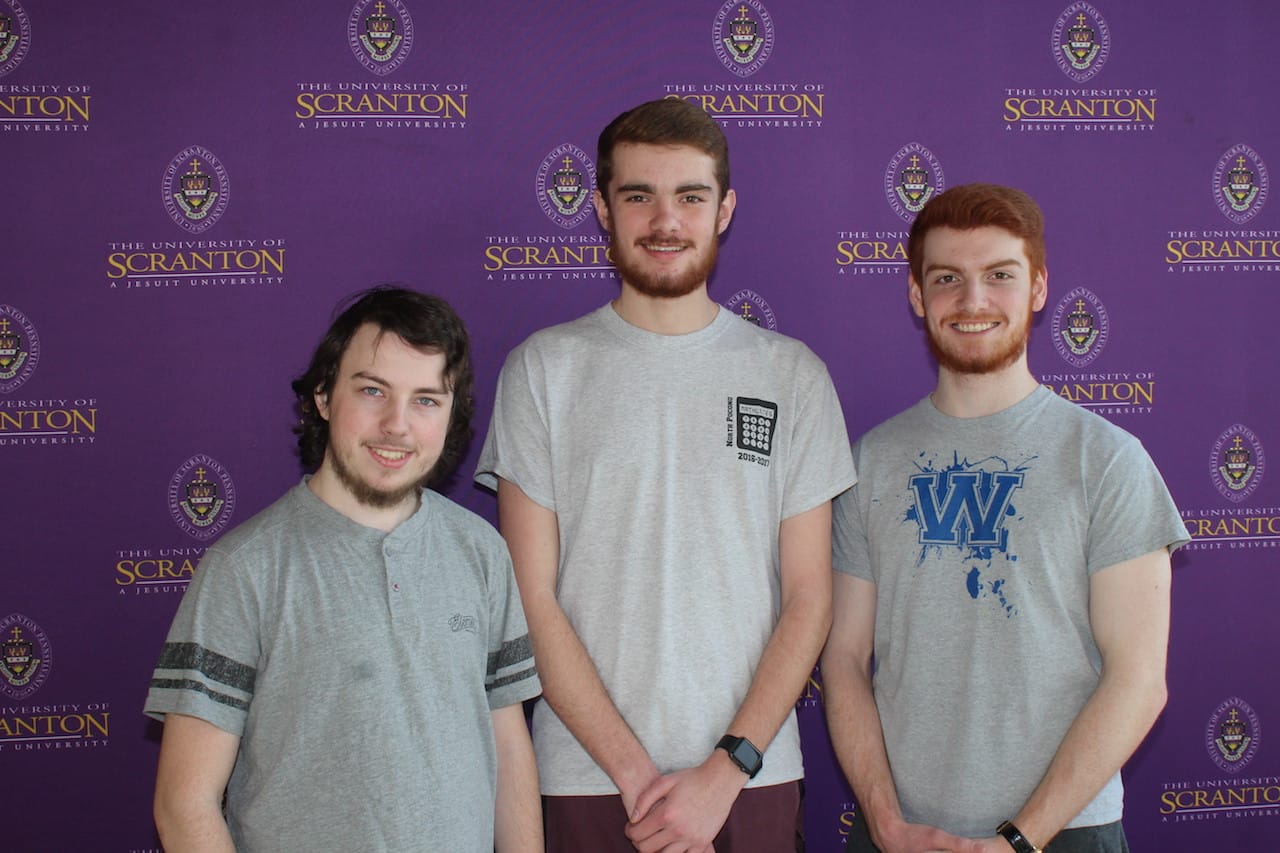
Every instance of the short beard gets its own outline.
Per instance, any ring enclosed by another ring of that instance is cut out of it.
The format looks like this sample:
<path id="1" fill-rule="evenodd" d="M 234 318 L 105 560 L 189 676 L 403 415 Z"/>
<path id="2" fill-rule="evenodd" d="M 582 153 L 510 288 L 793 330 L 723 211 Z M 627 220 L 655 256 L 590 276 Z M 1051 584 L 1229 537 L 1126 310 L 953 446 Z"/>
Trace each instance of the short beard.
<path id="1" fill-rule="evenodd" d="M 653 275 L 632 264 L 628 255 L 619 250 L 616 236 L 610 233 L 611 252 L 616 270 L 622 279 L 638 293 L 652 298 L 671 299 L 682 297 L 694 292 L 707 281 L 716 263 L 718 252 L 718 235 L 713 236 L 707 250 L 699 261 L 684 272 L 674 275 Z M 650 236 L 636 242 L 647 242 Z M 635 251 L 644 251 L 636 245 Z M 662 243 L 657 239 L 651 239 L 656 243 Z"/>
<path id="2" fill-rule="evenodd" d="M 430 474 L 420 482 L 394 490 L 379 489 L 358 478 L 345 464 L 337 453 L 329 452 L 326 457 L 337 479 L 358 503 L 371 508 L 384 509 L 398 506 L 411 495 L 416 493 L 429 478 Z"/>
<path id="3" fill-rule="evenodd" d="M 954 373 L 968 375 L 980 375 L 999 372 L 1017 361 L 1027 349 L 1031 330 L 1032 314 L 1029 305 L 1021 335 L 1010 340 L 1005 347 L 992 353 L 964 357 L 943 349 L 934 335 L 931 325 L 926 322 L 925 327 L 928 344 L 931 353 L 939 365 Z"/>

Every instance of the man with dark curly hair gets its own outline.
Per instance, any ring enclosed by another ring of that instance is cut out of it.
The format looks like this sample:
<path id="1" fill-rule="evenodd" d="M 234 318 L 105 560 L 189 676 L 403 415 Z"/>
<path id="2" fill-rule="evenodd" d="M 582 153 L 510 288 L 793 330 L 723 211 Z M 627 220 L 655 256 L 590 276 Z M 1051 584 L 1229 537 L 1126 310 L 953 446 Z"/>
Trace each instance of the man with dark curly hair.
<path id="1" fill-rule="evenodd" d="M 466 329 L 448 304 L 435 296 L 382 286 L 361 294 L 334 320 L 303 375 L 293 383 L 302 417 L 297 429 L 302 462 L 316 470 L 269 508 L 227 534 L 207 551 L 179 609 L 155 671 L 145 712 L 165 721 L 155 799 L 156 823 L 166 849 L 226 850 L 542 851 L 536 770 L 521 703 L 541 690 L 508 555 L 502 539 L 486 522 L 424 486 L 449 476 L 470 437 L 473 377 Z"/>

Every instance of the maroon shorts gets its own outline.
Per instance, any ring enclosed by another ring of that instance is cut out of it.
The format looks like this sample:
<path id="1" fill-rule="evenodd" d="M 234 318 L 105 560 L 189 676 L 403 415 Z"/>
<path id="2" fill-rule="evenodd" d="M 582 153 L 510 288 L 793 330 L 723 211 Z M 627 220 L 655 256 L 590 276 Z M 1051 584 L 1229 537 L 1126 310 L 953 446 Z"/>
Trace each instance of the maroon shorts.
<path id="1" fill-rule="evenodd" d="M 739 795 L 722 829 L 714 841 L 715 853 L 782 853 L 793 850 L 801 853 L 804 849 L 802 797 L 802 782 L 797 781 L 776 785 L 744 789 Z M 544 796 L 543 801 L 547 853 L 635 853 L 635 849 L 624 833 L 628 820 L 620 795 L 595 796 Z"/>

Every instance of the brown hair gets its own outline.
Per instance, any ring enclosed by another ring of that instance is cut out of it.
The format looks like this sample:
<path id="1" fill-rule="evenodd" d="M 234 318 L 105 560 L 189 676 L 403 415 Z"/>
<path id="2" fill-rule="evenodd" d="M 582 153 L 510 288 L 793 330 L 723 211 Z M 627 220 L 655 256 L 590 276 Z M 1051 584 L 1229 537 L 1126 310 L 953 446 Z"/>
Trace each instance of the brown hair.
<path id="1" fill-rule="evenodd" d="M 670 145 L 689 145 L 712 157 L 715 162 L 714 171 L 721 201 L 730 188 L 728 143 L 719 125 L 704 110 L 675 96 L 644 103 L 617 116 L 599 135 L 597 150 L 597 187 L 607 202 L 609 185 L 613 175 L 612 157 L 615 146 L 619 143 Z"/>

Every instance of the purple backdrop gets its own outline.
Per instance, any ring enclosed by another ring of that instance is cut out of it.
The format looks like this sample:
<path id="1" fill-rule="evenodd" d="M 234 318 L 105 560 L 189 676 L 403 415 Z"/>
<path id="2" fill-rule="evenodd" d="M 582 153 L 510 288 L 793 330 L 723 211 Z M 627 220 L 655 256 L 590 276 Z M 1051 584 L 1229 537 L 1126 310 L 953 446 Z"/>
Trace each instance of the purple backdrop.
<path id="1" fill-rule="evenodd" d="M 855 435 L 924 395 L 933 371 L 904 297 L 903 237 L 918 204 L 941 187 L 979 179 L 1011 183 L 1037 196 L 1049 219 L 1050 300 L 1032 336 L 1031 368 L 1058 392 L 1139 434 L 1162 469 L 1197 541 L 1176 556 L 1169 707 L 1127 769 L 1127 825 L 1137 853 L 1280 847 L 1280 756 L 1262 733 L 1280 722 L 1275 610 L 1280 529 L 1280 472 L 1268 473 L 1265 452 L 1280 446 L 1270 319 L 1280 313 L 1280 210 L 1268 203 L 1268 163 L 1280 163 L 1274 48 L 1280 9 L 1262 0 L 1182 4 L 1174 17 L 1162 1 L 1021 3 L 675 2 L 619 7 L 584 2 L 443 4 L 410 0 L 195 4 L 0 2 L 0 145 L 3 151 L 3 277 L 0 282 L 0 636 L 0 762 L 15 812 L 0 837 L 4 849 L 136 851 L 158 847 L 149 815 L 159 730 L 139 713 L 153 663 L 176 603 L 204 547 L 297 481 L 288 380 L 301 369 L 337 298 L 378 281 L 398 281 L 446 295 L 472 329 L 478 362 L 479 433 L 489 418 L 494 379 L 505 353 L 534 329 L 587 312 L 617 292 L 589 201 L 596 132 L 620 110 L 652 97 L 689 97 L 722 121 L 731 142 L 739 207 L 713 281 L 713 295 L 740 315 L 806 341 L 830 366 Z M 799 704 L 809 772 L 807 819 L 811 850 L 839 851 L 853 803 L 830 754 L 817 673 Z M 492 519 L 495 499 L 469 483 L 478 442 L 448 494 Z"/>

